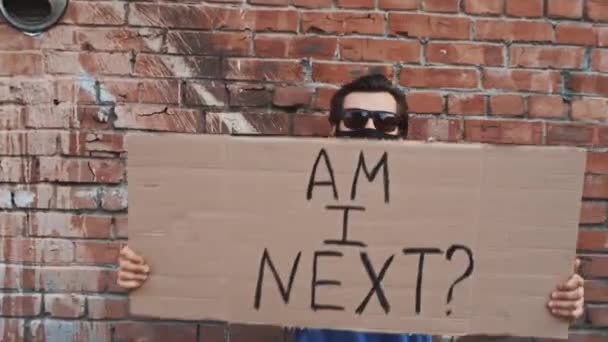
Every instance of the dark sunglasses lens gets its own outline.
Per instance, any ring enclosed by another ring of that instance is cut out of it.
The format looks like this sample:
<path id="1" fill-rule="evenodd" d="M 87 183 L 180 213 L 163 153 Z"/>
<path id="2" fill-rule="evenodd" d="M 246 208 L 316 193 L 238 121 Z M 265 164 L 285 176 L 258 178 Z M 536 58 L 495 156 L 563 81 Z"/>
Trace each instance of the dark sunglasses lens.
<path id="1" fill-rule="evenodd" d="M 346 127 L 350 129 L 357 130 L 364 128 L 368 119 L 368 113 L 364 111 L 358 110 L 349 110 L 344 113 L 343 117 L 343 121 Z"/>
<path id="2" fill-rule="evenodd" d="M 399 127 L 400 121 L 396 114 L 389 113 L 378 113 L 374 118 L 374 124 L 377 129 L 385 133 L 389 133 L 392 132 Z"/>

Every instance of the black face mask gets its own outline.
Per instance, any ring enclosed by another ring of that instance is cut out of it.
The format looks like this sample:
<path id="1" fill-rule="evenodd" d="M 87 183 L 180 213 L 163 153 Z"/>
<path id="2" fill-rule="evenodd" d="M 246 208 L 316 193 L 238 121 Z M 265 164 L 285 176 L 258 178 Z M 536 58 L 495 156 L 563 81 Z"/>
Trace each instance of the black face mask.
<path id="1" fill-rule="evenodd" d="M 383 132 L 376 129 L 370 128 L 364 128 L 364 129 L 348 131 L 341 131 L 339 129 L 336 133 L 336 137 L 357 138 L 371 139 L 384 140 L 396 140 L 400 138 L 400 135 L 387 134 Z"/>

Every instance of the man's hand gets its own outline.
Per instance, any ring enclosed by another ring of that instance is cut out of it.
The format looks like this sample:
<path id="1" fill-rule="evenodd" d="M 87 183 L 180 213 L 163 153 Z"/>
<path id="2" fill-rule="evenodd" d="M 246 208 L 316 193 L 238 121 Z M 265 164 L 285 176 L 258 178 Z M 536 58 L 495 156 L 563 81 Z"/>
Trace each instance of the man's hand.
<path id="1" fill-rule="evenodd" d="M 570 278 L 563 283 L 557 286 L 556 290 L 552 292 L 550 301 L 548 303 L 548 307 L 552 314 L 557 317 L 571 321 L 574 321 L 582 316 L 584 311 L 584 280 L 577 272 L 580 265 L 580 261 L 578 258 L 575 263 L 575 272 Z"/>
<path id="2" fill-rule="evenodd" d="M 143 258 L 127 246 L 125 246 L 121 251 L 119 257 L 119 268 L 117 284 L 123 288 L 132 290 L 138 288 L 147 280 L 150 269 Z"/>

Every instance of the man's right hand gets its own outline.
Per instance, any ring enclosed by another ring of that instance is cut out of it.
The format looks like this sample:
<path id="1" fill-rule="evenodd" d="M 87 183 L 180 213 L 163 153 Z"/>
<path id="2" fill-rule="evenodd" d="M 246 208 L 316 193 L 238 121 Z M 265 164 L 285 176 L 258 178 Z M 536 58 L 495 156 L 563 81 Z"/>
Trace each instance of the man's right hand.
<path id="1" fill-rule="evenodd" d="M 150 271 L 150 267 L 146 263 L 144 259 L 127 246 L 125 246 L 121 251 L 119 257 L 119 269 L 117 282 L 120 287 L 131 290 L 139 288 L 147 279 Z"/>

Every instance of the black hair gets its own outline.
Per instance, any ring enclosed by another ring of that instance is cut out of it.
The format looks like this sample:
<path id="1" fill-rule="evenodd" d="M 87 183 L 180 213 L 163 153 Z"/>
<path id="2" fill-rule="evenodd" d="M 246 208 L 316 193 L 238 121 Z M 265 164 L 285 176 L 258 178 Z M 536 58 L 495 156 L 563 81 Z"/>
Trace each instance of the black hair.
<path id="1" fill-rule="evenodd" d="M 407 133 L 408 123 L 407 105 L 405 96 L 403 92 L 397 88 L 393 86 L 391 82 L 382 74 L 370 74 L 358 78 L 340 88 L 331 99 L 330 112 L 329 119 L 330 123 L 337 126 L 341 120 L 344 103 L 345 98 L 350 94 L 356 92 L 385 92 L 390 93 L 397 103 L 397 114 L 401 119 L 400 133 L 404 135 Z"/>

